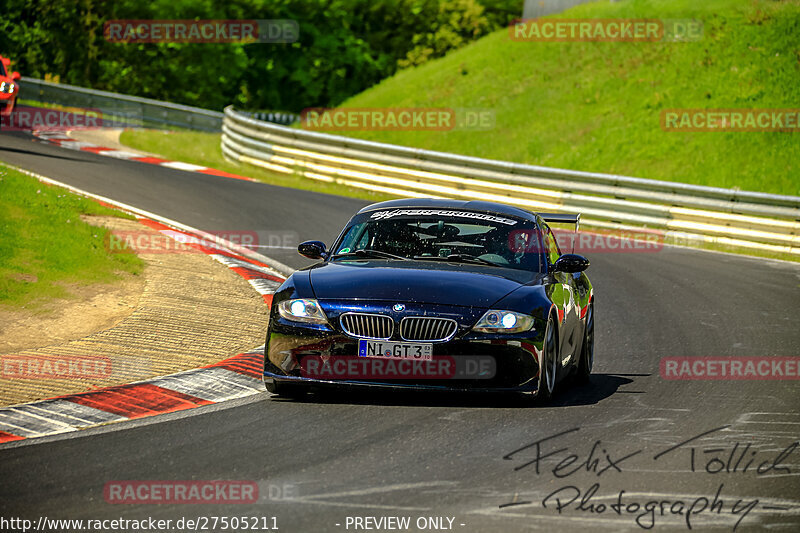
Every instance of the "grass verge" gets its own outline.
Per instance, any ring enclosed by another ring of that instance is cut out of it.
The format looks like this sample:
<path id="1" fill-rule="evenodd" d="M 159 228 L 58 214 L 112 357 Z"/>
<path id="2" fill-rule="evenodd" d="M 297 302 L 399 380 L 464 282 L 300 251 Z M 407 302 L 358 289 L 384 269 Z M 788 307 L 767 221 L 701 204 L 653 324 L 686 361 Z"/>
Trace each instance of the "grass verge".
<path id="1" fill-rule="evenodd" d="M 68 298 L 70 294 L 67 287 L 71 284 L 86 285 L 97 283 L 112 283 L 129 274 L 139 275 L 145 263 L 134 254 L 111 254 L 106 247 L 108 230 L 81 221 L 80 215 L 100 215 L 133 218 L 121 212 L 101 206 L 97 202 L 74 194 L 59 187 L 46 185 L 31 177 L 0 164 L 0 263 L 0 306 L 9 308 L 22 307 L 36 309 L 53 298 Z"/>

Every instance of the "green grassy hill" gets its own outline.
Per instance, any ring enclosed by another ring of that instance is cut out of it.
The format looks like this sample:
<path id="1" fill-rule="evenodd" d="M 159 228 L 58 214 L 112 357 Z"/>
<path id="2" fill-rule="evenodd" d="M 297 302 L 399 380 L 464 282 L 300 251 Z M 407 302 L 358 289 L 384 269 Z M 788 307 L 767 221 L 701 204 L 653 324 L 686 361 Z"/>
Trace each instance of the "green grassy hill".
<path id="1" fill-rule="evenodd" d="M 800 108 L 800 0 L 625 0 L 613 3 L 605 1 L 579 6 L 557 16 L 565 18 L 695 18 L 704 20 L 704 38 L 696 42 L 583 42 L 553 43 L 512 41 L 507 30 L 499 31 L 441 59 L 402 72 L 346 102 L 343 107 L 425 107 L 480 108 L 494 110 L 496 125 L 489 131 L 377 131 L 341 133 L 367 139 L 524 163 L 794 195 L 800 195 L 800 133 L 762 132 L 664 132 L 660 125 L 660 111 L 672 108 Z"/>
<path id="2" fill-rule="evenodd" d="M 127 274 L 141 274 L 145 263 L 136 255 L 131 253 L 113 253 L 106 247 L 109 229 L 91 225 L 81 219 L 81 215 L 97 215 L 134 218 L 124 213 L 104 207 L 93 200 L 79 196 L 59 187 L 43 184 L 34 178 L 0 164 L 0 282 L 0 311 L 25 307 L 29 310 L 36 310 L 52 299 L 70 297 L 70 287 L 112 283 L 127 278 Z"/>

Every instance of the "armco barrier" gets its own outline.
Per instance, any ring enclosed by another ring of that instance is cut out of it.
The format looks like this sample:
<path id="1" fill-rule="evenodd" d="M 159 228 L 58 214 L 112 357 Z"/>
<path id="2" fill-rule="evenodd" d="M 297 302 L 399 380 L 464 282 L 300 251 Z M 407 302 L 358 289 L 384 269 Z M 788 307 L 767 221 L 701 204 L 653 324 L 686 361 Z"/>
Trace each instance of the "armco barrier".
<path id="1" fill-rule="evenodd" d="M 221 112 L 133 96 L 57 83 L 27 77 L 20 80 L 20 98 L 25 100 L 71 107 L 96 109 L 101 112 L 106 126 L 140 126 L 175 127 L 206 131 L 220 131 L 223 116 Z"/>
<path id="2" fill-rule="evenodd" d="M 694 245 L 710 243 L 800 256 L 800 197 L 775 195 L 597 173 L 574 171 L 477 158 L 374 142 L 287 127 L 257 120 L 228 106 L 224 112 L 222 150 L 226 158 L 278 172 L 296 174 L 312 179 L 408 197 L 441 197 L 498 201 L 538 211 L 573 211 L 582 213 L 582 225 L 611 229 L 650 228 L 662 230 L 667 243 Z"/>

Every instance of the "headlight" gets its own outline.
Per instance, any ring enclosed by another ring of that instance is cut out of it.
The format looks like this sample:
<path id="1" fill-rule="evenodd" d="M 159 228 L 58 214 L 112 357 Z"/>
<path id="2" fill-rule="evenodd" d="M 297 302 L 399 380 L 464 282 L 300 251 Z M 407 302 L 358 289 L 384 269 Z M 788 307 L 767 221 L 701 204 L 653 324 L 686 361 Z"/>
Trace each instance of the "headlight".
<path id="1" fill-rule="evenodd" d="M 327 318 L 316 300 L 310 299 L 289 299 L 281 302 L 278 306 L 278 310 L 281 317 L 291 321 L 319 324 L 323 324 L 327 323 Z"/>
<path id="2" fill-rule="evenodd" d="M 517 333 L 530 330 L 533 326 L 534 320 L 532 316 L 511 311 L 501 310 L 488 310 L 481 318 L 473 328 L 474 331 L 488 333 Z"/>

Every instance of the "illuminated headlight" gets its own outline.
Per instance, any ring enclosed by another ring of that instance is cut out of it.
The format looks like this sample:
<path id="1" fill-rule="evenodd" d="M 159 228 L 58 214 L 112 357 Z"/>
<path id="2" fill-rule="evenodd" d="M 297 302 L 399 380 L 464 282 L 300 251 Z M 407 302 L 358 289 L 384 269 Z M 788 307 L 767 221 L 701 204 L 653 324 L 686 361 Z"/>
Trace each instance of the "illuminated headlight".
<path id="1" fill-rule="evenodd" d="M 310 299 L 292 299 L 283 301 L 278 305 L 278 309 L 280 316 L 287 320 L 299 322 L 318 324 L 323 324 L 327 323 L 327 318 L 316 300 Z"/>
<path id="2" fill-rule="evenodd" d="M 4 82 L 0 82 L 0 92 L 8 94 L 12 94 L 14 92 L 15 88 L 15 87 L 14 83 Z"/>
<path id="3" fill-rule="evenodd" d="M 511 311 L 497 310 L 488 310 L 481 318 L 473 328 L 474 331 L 488 333 L 517 333 L 530 330 L 533 326 L 534 320 L 532 316 Z"/>

